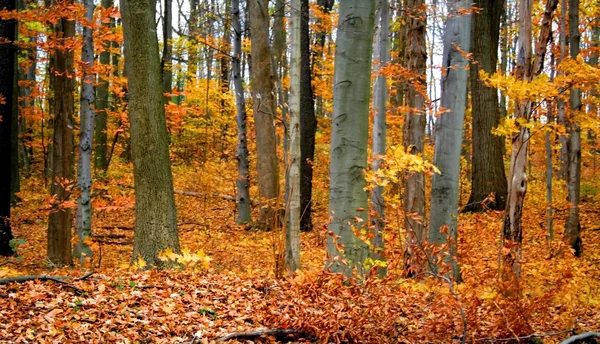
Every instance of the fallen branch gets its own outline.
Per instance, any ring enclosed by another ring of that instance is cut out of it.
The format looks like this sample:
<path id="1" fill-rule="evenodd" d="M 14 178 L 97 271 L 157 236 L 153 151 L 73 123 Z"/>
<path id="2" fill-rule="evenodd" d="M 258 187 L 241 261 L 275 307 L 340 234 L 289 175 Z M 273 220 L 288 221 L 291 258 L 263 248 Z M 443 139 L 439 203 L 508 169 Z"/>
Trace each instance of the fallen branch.
<path id="1" fill-rule="evenodd" d="M 233 196 L 223 194 L 215 193 L 208 194 L 208 193 L 193 192 L 191 191 L 174 190 L 175 195 L 176 194 L 193 197 L 202 198 L 209 196 L 235 202 L 236 198 Z"/>
<path id="2" fill-rule="evenodd" d="M 518 340 L 518 341 L 527 339 L 547 337 L 559 335 L 567 333 L 574 333 L 575 329 L 567 329 L 569 330 L 564 330 L 555 332 L 551 332 L 538 334 L 532 334 L 524 336 L 519 336 L 521 337 L 516 336 L 505 338 L 481 338 L 475 340 L 477 341 L 501 342 Z"/>
<path id="3" fill-rule="evenodd" d="M 234 332 L 226 335 L 215 340 L 217 342 L 223 342 L 235 339 L 241 339 L 239 338 L 247 339 L 251 339 L 267 335 L 273 335 L 280 338 L 283 337 L 288 337 L 292 335 L 304 336 L 307 334 L 299 330 L 288 329 L 259 329 L 254 331 L 240 332 Z"/>
<path id="4" fill-rule="evenodd" d="M 588 332 L 581 334 L 572 336 L 568 338 L 561 342 L 559 343 L 562 344 L 567 344 L 578 343 L 578 342 L 589 338 L 596 337 L 600 337 L 600 332 Z"/>
<path id="5" fill-rule="evenodd" d="M 74 285 L 63 280 L 68 279 L 78 281 L 86 279 L 95 272 L 89 272 L 84 275 L 78 278 L 69 276 L 61 276 L 39 275 L 31 275 L 10 277 L 6 278 L 0 279 L 0 285 L 11 283 L 22 283 L 35 280 L 42 281 L 52 281 L 56 283 L 64 285 L 70 288 L 78 295 L 83 294 L 83 291 Z"/>

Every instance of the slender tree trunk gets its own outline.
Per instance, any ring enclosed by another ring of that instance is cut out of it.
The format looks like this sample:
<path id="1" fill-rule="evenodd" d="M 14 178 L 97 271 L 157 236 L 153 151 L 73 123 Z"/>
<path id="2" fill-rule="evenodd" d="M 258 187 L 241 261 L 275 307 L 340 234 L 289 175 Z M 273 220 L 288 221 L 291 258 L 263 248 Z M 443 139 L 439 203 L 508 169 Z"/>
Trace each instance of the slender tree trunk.
<path id="1" fill-rule="evenodd" d="M 250 0 L 248 4 L 250 15 L 250 26 L 252 42 L 251 50 L 252 56 L 252 65 L 251 72 L 254 118 L 256 134 L 258 181 L 259 195 L 262 201 L 259 224 L 265 227 L 270 227 L 275 224 L 276 218 L 275 205 L 271 204 L 277 201 L 279 191 L 279 180 L 276 147 L 276 137 L 274 121 L 276 120 L 274 92 L 275 88 L 272 74 L 271 57 L 268 41 L 268 0 Z"/>
<path id="2" fill-rule="evenodd" d="M 290 119 L 290 152 L 289 157 L 290 161 L 289 174 L 289 201 L 288 222 L 286 229 L 286 239 L 285 264 L 288 270 L 292 273 L 300 268 L 300 219 L 301 215 L 300 192 L 300 121 L 301 83 L 301 49 L 300 44 L 301 38 L 301 23 L 302 17 L 300 0 L 291 0 L 290 5 L 291 28 L 290 33 L 291 47 L 290 70 L 290 95 L 289 99 Z"/>
<path id="3" fill-rule="evenodd" d="M 406 32 L 405 53 L 404 60 L 410 73 L 417 76 L 415 80 L 407 84 L 407 92 L 406 97 L 407 105 L 410 109 L 405 118 L 403 132 L 403 144 L 410 154 L 422 156 L 424 149 L 424 140 L 426 121 L 425 99 L 426 93 L 426 60 L 427 56 L 426 47 L 426 9 L 424 0 L 405 0 L 404 5 L 406 19 L 405 26 Z M 427 236 L 424 223 L 425 215 L 425 177 L 423 172 L 406 173 L 403 180 L 406 237 L 405 256 L 405 267 L 409 276 L 422 271 L 423 265 L 417 257 Z"/>
<path id="4" fill-rule="evenodd" d="M 498 60 L 497 55 L 499 44 L 500 19 L 504 5 L 504 0 L 478 0 L 474 2 L 474 6 L 481 8 L 481 12 L 473 14 L 471 33 L 471 49 L 474 61 L 470 65 L 469 69 L 472 109 L 472 169 L 471 178 L 472 184 L 470 196 L 464 211 L 484 211 L 488 209 L 499 210 L 505 208 L 507 189 L 507 182 L 504 168 L 503 155 L 504 137 L 492 134 L 492 129 L 498 126 L 500 119 L 500 113 L 497 89 L 484 85 L 479 76 L 480 69 L 491 74 L 496 72 Z M 490 195 L 494 196 L 493 201 L 486 201 Z"/>
<path id="5" fill-rule="evenodd" d="M 236 199 L 238 208 L 236 223 L 241 224 L 251 222 L 250 207 L 248 155 L 247 140 L 247 130 L 246 126 L 247 120 L 246 107 L 244 95 L 243 82 L 241 76 L 241 59 L 242 31 L 240 17 L 239 0 L 231 0 L 232 4 L 232 19 L 234 34 L 233 58 L 232 63 L 234 88 L 235 90 L 236 108 L 237 116 L 236 115 L 238 141 L 237 145 L 238 177 L 236 182 L 237 188 L 237 195 Z"/>
<path id="6" fill-rule="evenodd" d="M 560 56 L 558 63 L 562 62 L 567 53 L 567 29 L 566 25 L 567 15 L 567 0 L 560 0 L 561 8 L 559 39 L 560 45 Z M 568 142 L 568 137 L 565 135 L 560 135 L 559 139 L 561 143 L 561 149 L 560 153 L 561 163 L 558 173 L 560 178 L 566 181 L 567 177 L 567 170 L 569 165 Z M 565 127 L 567 131 L 567 120 L 565 114 L 565 103 L 560 96 L 557 102 L 558 106 L 559 119 L 558 117 L 559 124 Z"/>
<path id="7" fill-rule="evenodd" d="M 521 247 L 523 235 L 522 222 L 523 205 L 528 185 L 527 170 L 527 163 L 529 144 L 529 128 L 518 126 L 519 133 L 512 136 L 512 147 L 509 177 L 509 187 L 502 234 L 503 256 L 502 262 L 503 266 L 503 279 L 516 281 L 520 280 L 522 252 Z M 517 78 L 526 81 L 530 81 L 542 71 L 543 63 L 550 37 L 550 30 L 552 14 L 556 8 L 558 0 L 547 0 L 542 20 L 540 34 L 536 44 L 535 59 L 532 65 L 532 33 L 531 29 L 532 17 L 531 9 L 532 4 L 531 0 L 524 0 L 519 5 L 519 51 L 515 73 Z M 518 119 L 530 120 L 532 102 L 516 99 L 515 116 L 518 125 Z"/>
<path id="8" fill-rule="evenodd" d="M 382 162 L 382 157 L 386 152 L 386 123 L 387 101 L 387 77 L 381 72 L 381 68 L 387 64 L 389 60 L 389 27 L 390 23 L 389 4 L 389 0 L 379 0 L 379 10 L 376 19 L 377 23 L 375 51 L 377 61 L 374 65 L 376 77 L 374 86 L 373 105 L 374 119 L 372 131 L 372 154 L 373 158 L 372 167 L 373 172 L 378 171 Z M 374 214 L 371 218 L 371 224 L 372 228 L 371 241 L 372 247 L 371 258 L 375 261 L 382 261 L 385 259 L 383 253 L 384 247 L 383 236 L 383 232 L 385 228 L 385 206 L 383 194 L 384 186 L 374 185 L 371 194 L 371 204 Z M 380 276 L 384 276 L 387 272 L 382 268 L 378 271 Z"/>
<path id="9" fill-rule="evenodd" d="M 554 240 L 553 217 L 553 210 L 552 206 L 553 198 L 552 191 L 553 193 L 553 175 L 552 152 L 552 145 L 551 132 L 547 131 L 545 135 L 546 164 L 546 200 L 548 204 L 547 213 L 547 222 L 548 240 Z M 554 104 L 549 104 L 547 112 L 548 112 L 547 119 L 548 123 L 554 123 Z M 554 59 L 554 54 L 550 53 L 550 64 L 551 68 L 550 75 L 550 82 L 554 81 L 555 68 Z"/>
<path id="10" fill-rule="evenodd" d="M 94 99 L 94 88 L 95 76 L 92 70 L 94 63 L 94 48 L 91 25 L 93 24 L 94 4 L 94 0 L 84 0 L 84 4 L 86 8 L 86 14 L 85 18 L 87 22 L 83 26 L 83 43 L 81 56 L 83 73 L 80 102 L 80 128 L 78 166 L 78 187 L 81 193 L 78 200 L 76 218 L 76 232 L 78 241 L 75 246 L 75 257 L 79 258 L 82 264 L 86 258 L 91 258 L 93 253 L 90 248 L 86 239 L 92 237 L 92 228 L 91 224 L 92 218 L 91 187 L 92 187 L 91 164 L 91 159 L 93 143 L 94 127 L 94 119 L 95 115 L 93 107 Z"/>
<path id="11" fill-rule="evenodd" d="M 368 196 L 365 190 L 366 182 L 362 172 L 367 166 L 367 158 L 370 87 L 375 11 L 376 1 L 352 0 L 343 0 L 339 7 L 339 20 L 336 42 L 334 81 L 334 107 L 332 121 L 329 212 L 331 219 L 329 226 L 330 234 L 327 239 L 328 260 L 325 268 L 334 272 L 342 272 L 348 277 L 352 277 L 354 269 L 360 277 L 365 275 L 364 261 L 369 257 L 369 247 L 365 241 L 355 235 L 352 226 L 364 234 L 367 229 Z"/>
<path id="12" fill-rule="evenodd" d="M 54 266 L 72 265 L 71 235 L 72 223 L 71 208 L 61 208 L 60 205 L 68 201 L 70 194 L 68 186 L 73 176 L 73 150 L 74 146 L 73 132 L 74 122 L 73 118 L 74 108 L 74 82 L 72 77 L 73 73 L 73 51 L 63 47 L 57 47 L 55 51 L 52 65 L 50 66 L 53 77 L 53 125 L 54 129 L 52 145 L 51 178 L 51 194 L 55 199 L 48 223 L 48 259 Z M 75 36 L 75 22 L 62 17 L 54 27 L 54 31 L 62 35 L 66 40 Z"/>
<path id="13" fill-rule="evenodd" d="M 14 104 L 14 100 L 16 71 L 16 54 L 17 50 L 12 42 L 16 40 L 17 36 L 17 22 L 14 20 L 0 20 L 0 39 L 7 40 L 0 43 L 0 94 L 3 100 L 0 104 L 0 161 L 2 161 L 4 168 L 0 168 L 0 256 L 8 256 L 14 254 L 9 242 L 13 239 L 10 219 L 11 213 L 12 183 L 14 182 L 11 173 L 11 168 L 6 167 L 14 163 L 12 144 L 13 139 L 12 132 Z M 0 0 L 0 8 L 11 11 L 16 9 L 16 0 Z"/>
<path id="14" fill-rule="evenodd" d="M 95 118 L 94 149 L 94 166 L 96 171 L 106 171 L 108 166 L 107 165 L 107 110 L 109 107 L 109 86 L 108 75 L 102 75 L 104 73 L 98 73 L 101 75 L 99 84 L 96 88 L 95 108 L 96 114 Z M 100 53 L 99 60 L 99 64 L 106 66 L 110 65 L 110 52 L 111 42 L 105 42 L 103 49 L 105 49 Z M 102 0 L 101 6 L 106 9 L 113 7 L 112 0 Z M 113 18 L 110 23 L 103 23 L 103 25 L 112 27 L 115 23 Z"/>
<path id="15" fill-rule="evenodd" d="M 170 160 L 162 90 L 160 62 L 154 18 L 155 11 L 154 2 L 143 0 L 121 0 L 121 6 L 125 47 L 125 60 L 129 87 L 128 91 L 129 105 L 128 114 L 130 125 L 133 164 L 134 168 L 136 219 L 132 263 L 137 263 L 141 257 L 148 266 L 162 266 L 157 254 L 167 249 L 180 253 Z"/>
<path id="16" fill-rule="evenodd" d="M 173 33 L 172 20 L 172 0 L 164 0 L 163 23 L 163 49 L 161 65 L 162 73 L 162 86 L 163 93 L 172 93 L 172 81 L 173 77 L 172 64 L 172 42 L 171 42 Z M 165 96 L 165 103 L 170 100 L 170 96 Z"/>
<path id="17" fill-rule="evenodd" d="M 570 107 L 571 113 L 567 123 L 567 127 L 569 134 L 567 149 L 568 155 L 567 180 L 568 199 L 570 203 L 569 214 L 565 226 L 565 233 L 571 248 L 574 252 L 575 256 L 580 257 L 582 254 L 581 228 L 579 218 L 580 185 L 581 169 L 581 130 L 575 119 L 576 113 L 580 111 L 582 106 L 580 96 L 580 90 L 576 88 L 572 88 L 570 94 Z M 569 39 L 570 57 L 575 60 L 579 54 L 580 50 L 579 15 L 579 0 L 569 0 Z"/>
<path id="18" fill-rule="evenodd" d="M 443 72 L 441 88 L 441 105 L 447 112 L 437 118 L 435 130 L 435 142 L 434 165 L 442 172 L 433 176 L 432 185 L 429 242 L 437 245 L 449 244 L 449 255 L 446 260 L 452 262 L 452 274 L 456 280 L 460 280 L 460 274 L 456 247 L 457 239 L 457 220 L 459 195 L 460 159 L 462 144 L 462 135 L 467 92 L 468 61 L 461 52 L 470 52 L 471 14 L 459 14 L 461 10 L 470 9 L 470 2 L 463 0 L 448 1 L 448 16 L 446 20 L 444 36 Z M 432 268 L 435 273 L 439 271 L 436 257 L 431 257 Z"/>
<path id="19" fill-rule="evenodd" d="M 312 85 L 312 77 L 311 58 L 312 54 L 310 46 L 309 23 L 309 0 L 301 0 L 300 46 L 301 53 L 300 116 L 300 143 L 301 147 L 300 166 L 300 198 L 301 220 L 300 227 L 302 231 L 311 231 L 313 227 L 312 224 L 312 190 L 313 168 L 315 144 L 315 137 L 317 129 L 317 122 L 315 114 L 314 101 Z"/>
<path id="20" fill-rule="evenodd" d="M 318 47 L 312 52 L 311 71 L 312 69 L 311 75 L 315 74 L 315 68 L 318 64 L 321 70 L 322 68 L 322 60 L 324 56 L 325 43 L 327 36 L 327 32 L 323 31 L 318 31 L 314 33 L 316 42 L 315 46 Z M 317 5 L 320 9 L 324 15 L 329 15 L 333 8 L 335 0 L 317 0 Z M 316 111 L 315 109 L 316 116 L 322 117 L 324 115 L 323 110 L 323 99 L 318 95 L 315 100 L 316 106 Z M 315 77 L 319 77 L 316 74 Z M 303 126 L 302 122 L 300 126 Z M 302 171 L 301 174 L 305 172 Z"/>

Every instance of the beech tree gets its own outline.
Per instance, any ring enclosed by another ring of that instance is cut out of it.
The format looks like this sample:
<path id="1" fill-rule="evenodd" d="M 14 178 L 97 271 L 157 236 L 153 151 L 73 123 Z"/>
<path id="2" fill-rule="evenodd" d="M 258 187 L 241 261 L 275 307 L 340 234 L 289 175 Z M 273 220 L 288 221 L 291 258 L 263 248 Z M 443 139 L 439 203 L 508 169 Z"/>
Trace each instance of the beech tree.
<path id="1" fill-rule="evenodd" d="M 155 2 L 144 0 L 121 0 L 121 4 L 125 49 L 125 63 L 128 79 L 128 113 L 130 128 L 135 188 L 135 213 L 136 217 L 132 263 L 138 262 L 140 258 L 149 266 L 161 266 L 161 261 L 157 259 L 160 252 L 169 249 L 176 253 L 180 252 L 170 159 L 169 154 L 168 135 L 166 125 L 161 71 L 155 19 Z"/>
<path id="2" fill-rule="evenodd" d="M 74 54 L 67 41 L 75 36 L 75 21 L 63 16 L 53 27 L 53 31 L 58 34 L 57 44 L 50 62 L 50 73 L 52 92 L 51 108 L 53 112 L 53 131 L 52 146 L 50 150 L 50 174 L 51 184 L 50 193 L 54 197 L 53 206 L 49 216 L 48 227 L 48 259 L 54 266 L 72 265 L 71 239 L 72 235 L 72 213 L 70 207 L 60 207 L 61 203 L 68 201 L 70 193 L 69 182 L 73 176 L 73 154 L 74 142 L 73 135 L 74 121 L 73 117 L 74 111 L 74 85 L 73 72 Z"/>
<path id="3" fill-rule="evenodd" d="M 276 221 L 276 211 L 273 204 L 277 200 L 279 193 L 279 181 L 278 162 L 276 150 L 276 144 L 277 140 L 275 130 L 276 111 L 274 93 L 275 89 L 272 70 L 268 30 L 268 0 L 250 0 L 247 5 L 250 18 L 250 27 L 252 43 L 251 48 L 252 59 L 251 72 L 251 86 L 253 101 L 253 111 L 256 135 L 258 182 L 259 196 L 261 200 L 261 208 L 259 224 L 265 227 L 271 227 Z"/>
<path id="4" fill-rule="evenodd" d="M 367 150 L 370 92 L 370 82 L 376 1 L 352 0 L 340 1 L 336 43 L 332 126 L 330 156 L 331 162 L 330 166 L 329 227 L 330 234 L 327 239 L 327 248 L 328 260 L 325 267 L 333 272 L 342 272 L 350 278 L 355 270 L 362 277 L 365 272 L 364 260 L 369 257 L 369 246 L 360 238 L 355 235 L 351 227 L 354 226 L 362 232 L 366 228 L 368 203 L 368 196 L 365 190 L 366 182 L 362 172 L 367 166 Z M 344 264 L 339 259 L 346 259 Z"/>
<path id="5" fill-rule="evenodd" d="M 14 20 L 0 20 L 0 97 L 3 101 L 0 101 L 0 161 L 4 164 L 0 171 L 0 256 L 5 256 L 12 255 L 13 251 L 10 243 L 13 238 L 10 219 L 11 213 L 11 201 L 13 192 L 12 188 L 13 178 L 11 175 L 11 168 L 7 168 L 10 164 L 14 163 L 13 150 L 12 151 L 13 131 L 12 126 L 17 124 L 13 122 L 14 101 L 16 79 L 16 47 L 12 44 L 16 38 L 17 30 L 16 32 L 17 22 Z M 0 0 L 0 9 L 15 10 L 16 6 L 16 0 Z"/>
<path id="6" fill-rule="evenodd" d="M 436 244 L 449 244 L 449 251 L 444 252 L 447 256 L 445 260 L 452 263 L 452 275 L 459 281 L 460 273 L 458 266 L 456 246 L 457 234 L 457 222 L 459 194 L 460 160 L 462 144 L 462 135 L 467 93 L 467 69 L 468 61 L 464 54 L 469 52 L 470 47 L 471 21 L 471 12 L 464 13 L 470 8 L 470 1 L 460 0 L 448 1 L 448 16 L 446 20 L 444 34 L 443 73 L 441 87 L 441 107 L 448 111 L 438 116 L 435 126 L 435 142 L 434 165 L 442 172 L 433 176 L 432 182 L 429 242 Z M 431 258 L 432 266 L 435 273 L 439 269 L 435 258 Z"/>

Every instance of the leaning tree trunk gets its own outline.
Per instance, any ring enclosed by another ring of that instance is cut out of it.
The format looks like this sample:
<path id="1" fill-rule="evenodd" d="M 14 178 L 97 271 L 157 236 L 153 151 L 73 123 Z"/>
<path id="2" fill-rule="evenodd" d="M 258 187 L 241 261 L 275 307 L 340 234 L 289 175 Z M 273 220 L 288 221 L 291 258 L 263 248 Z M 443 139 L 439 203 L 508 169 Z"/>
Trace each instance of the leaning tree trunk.
<path id="1" fill-rule="evenodd" d="M 516 99 L 515 112 L 516 124 L 519 132 L 512 137 L 512 147 L 509 180 L 509 187 L 502 233 L 503 252 L 502 262 L 503 266 L 501 271 L 503 279 L 516 282 L 520 279 L 522 254 L 521 246 L 523 237 L 522 222 L 523 205 L 528 183 L 527 173 L 527 162 L 530 132 L 528 128 L 519 125 L 519 118 L 529 121 L 532 109 L 532 102 Z M 532 55 L 531 18 L 531 0 L 524 0 L 519 5 L 519 50 L 515 75 L 519 79 L 528 82 L 541 73 L 548 42 L 551 36 L 550 34 L 552 14 L 556 8 L 558 0 L 547 0 L 542 20 L 540 34 L 536 43 L 535 60 L 531 63 Z"/>
<path id="2" fill-rule="evenodd" d="M 261 207 L 259 225 L 269 228 L 276 223 L 276 203 L 279 193 L 278 158 L 277 159 L 276 144 L 277 140 L 275 130 L 276 111 L 274 95 L 275 90 L 271 64 L 271 58 L 268 39 L 268 0 L 250 0 L 248 4 L 250 16 L 250 26 L 252 42 L 251 48 L 252 58 L 251 81 L 253 100 L 253 110 L 256 135 L 258 182 L 259 196 L 261 200 Z"/>
<path id="3" fill-rule="evenodd" d="M 73 52 L 67 45 L 65 41 L 71 39 L 75 36 L 75 22 L 66 18 L 61 18 L 54 27 L 54 31 L 62 35 L 64 41 L 58 41 L 59 45 L 55 50 L 51 70 L 54 74 L 52 78 L 53 92 L 52 107 L 54 111 L 53 122 L 54 129 L 52 146 L 51 173 L 51 194 L 55 199 L 48 223 L 48 258 L 51 264 L 58 266 L 72 264 L 71 236 L 72 216 L 70 207 L 59 207 L 68 201 L 70 192 L 67 181 L 72 180 L 73 170 L 73 150 L 74 146 L 73 132 L 74 122 L 73 118 L 74 108 L 74 98 L 73 64 L 74 56 Z"/>
<path id="4" fill-rule="evenodd" d="M 300 219 L 301 215 L 300 194 L 300 122 L 301 72 L 300 25 L 301 17 L 300 0 L 291 0 L 290 5 L 291 26 L 290 35 L 291 40 L 290 77 L 290 87 L 289 108 L 290 112 L 289 131 L 290 135 L 289 162 L 289 191 L 288 220 L 286 228 L 286 235 L 285 264 L 287 269 L 292 273 L 300 268 Z"/>
<path id="5" fill-rule="evenodd" d="M 239 4 L 239 0 L 231 0 L 232 12 L 232 20 L 234 35 L 233 56 L 232 63 L 233 79 L 236 103 L 236 117 L 238 138 L 237 149 L 238 171 L 238 177 L 236 182 L 237 190 L 237 195 L 236 199 L 237 203 L 238 211 L 236 223 L 241 224 L 251 222 L 250 207 L 249 182 L 248 153 L 247 142 L 247 119 L 246 108 L 243 85 L 241 74 L 242 31 L 241 26 Z"/>
<path id="6" fill-rule="evenodd" d="M 567 175 L 566 182 L 567 180 L 568 199 L 570 203 L 568 218 L 565 224 L 565 233 L 571 248 L 574 252 L 575 256 L 580 257 L 582 254 L 582 243 L 580 229 L 579 212 L 580 190 L 581 164 L 581 130 L 575 119 L 576 113 L 581 110 L 580 90 L 577 88 L 572 88 L 570 94 L 570 107 L 571 113 L 567 123 L 567 127 L 569 134 L 567 145 L 568 159 Z M 580 51 L 579 14 L 579 0 L 569 0 L 569 38 L 570 58 L 576 59 Z"/>
<path id="7" fill-rule="evenodd" d="M 359 276 L 365 275 L 365 261 L 369 256 L 369 246 L 364 240 L 356 236 L 352 228 L 354 227 L 364 234 L 367 229 L 368 196 L 365 190 L 366 183 L 363 173 L 367 166 L 367 147 L 369 114 L 370 82 L 373 43 L 374 21 L 376 1 L 344 0 L 339 5 L 339 20 L 336 42 L 334 81 L 334 107 L 332 121 L 329 211 L 331 219 L 329 226 L 330 234 L 327 239 L 328 260 L 325 268 L 334 272 L 342 272 L 348 277 L 352 277 L 354 269 Z"/>
<path id="8" fill-rule="evenodd" d="M 302 231 L 312 231 L 312 189 L 313 167 L 315 144 L 315 138 L 317 127 L 317 122 L 315 114 L 312 84 L 311 51 L 310 47 L 309 22 L 309 0 L 301 0 L 300 46 L 301 54 L 301 61 L 300 118 L 300 143 L 301 147 L 300 166 L 300 197 L 301 221 L 300 225 Z"/>
<path id="9" fill-rule="evenodd" d="M 372 154 L 373 158 L 372 167 L 373 172 L 379 171 L 382 161 L 382 157 L 386 152 L 386 143 L 387 79 L 385 75 L 381 72 L 381 68 L 387 64 L 389 60 L 389 39 L 388 41 L 390 20 L 389 19 L 389 4 L 388 0 L 380 0 L 378 15 L 376 19 L 379 25 L 376 31 L 376 50 L 375 52 L 378 63 L 374 67 L 377 76 L 375 81 L 374 88 L 373 104 L 374 120 L 372 130 Z M 383 232 L 385 228 L 385 206 L 383 194 L 384 188 L 380 185 L 374 185 L 371 194 L 371 205 L 374 213 L 371 217 L 371 224 L 372 228 L 371 241 L 372 246 L 371 258 L 375 261 L 382 261 L 385 259 L 383 253 L 384 246 L 383 237 Z M 382 267 L 378 273 L 381 277 L 387 273 Z"/>
<path id="10" fill-rule="evenodd" d="M 504 0 L 476 0 L 473 5 L 480 8 L 481 12 L 473 14 L 471 33 L 471 49 L 474 61 L 470 63 L 469 76 L 469 83 L 471 91 L 472 115 L 472 169 L 471 178 L 472 184 L 470 197 L 463 211 L 484 211 L 488 209 L 500 210 L 505 208 L 507 189 L 507 182 L 504 168 L 503 149 L 505 141 L 503 137 L 492 134 L 492 129 L 498 126 L 500 119 L 500 112 L 498 100 L 498 91 L 494 88 L 484 85 L 479 76 L 479 71 L 483 70 L 489 74 L 495 73 L 498 61 L 498 55 L 500 22 Z M 494 195 L 492 201 L 487 201 L 490 195 Z"/>
<path id="11" fill-rule="evenodd" d="M 426 93 L 426 60 L 427 56 L 426 47 L 426 13 L 425 0 L 405 0 L 404 5 L 406 22 L 404 27 L 406 31 L 405 54 L 404 60 L 410 73 L 416 76 L 414 80 L 406 85 L 406 99 L 409 110 L 405 118 L 403 132 L 403 144 L 410 154 L 423 156 L 426 119 L 425 97 Z M 418 259 L 418 252 L 422 252 L 422 245 L 426 239 L 425 218 L 425 177 L 423 172 L 414 172 L 405 174 L 403 181 L 404 194 L 403 198 L 405 215 L 406 240 L 405 253 L 405 268 L 408 276 L 418 274 L 424 268 L 422 259 Z"/>
<path id="12" fill-rule="evenodd" d="M 11 168 L 6 167 L 14 162 L 12 147 L 13 103 L 14 99 L 16 70 L 15 71 L 17 50 L 13 43 L 17 36 L 17 22 L 14 20 L 0 20 L 0 39 L 4 40 L 0 44 L 0 94 L 3 100 L 0 104 L 0 160 L 4 167 L 0 169 L 0 255 L 5 256 L 12 255 L 13 251 L 9 243 L 13 238 L 10 219 L 11 213 L 12 183 Z M 0 9 L 11 11 L 16 9 L 16 0 L 0 0 Z"/>
<path id="13" fill-rule="evenodd" d="M 449 14 L 446 20 L 444 36 L 443 71 L 441 90 L 441 105 L 447 112 L 438 117 L 435 128 L 435 142 L 434 165 L 442 172 L 433 176 L 432 182 L 429 242 L 438 245 L 449 244 L 449 251 L 443 249 L 442 253 L 447 254 L 446 261 L 451 263 L 453 277 L 460 281 L 456 244 L 457 240 L 457 221 L 459 194 L 460 160 L 462 144 L 462 135 L 467 92 L 468 61 L 463 53 L 470 50 L 471 14 L 461 14 L 460 12 L 470 8 L 470 1 L 462 0 L 448 1 L 448 10 Z M 439 269 L 436 257 L 429 257 L 432 270 L 437 273 Z"/>
<path id="14" fill-rule="evenodd" d="M 78 166 L 78 187 L 81 193 L 78 200 L 76 218 L 76 226 L 77 242 L 75 246 L 75 256 L 79 258 L 82 264 L 86 258 L 92 258 L 92 252 L 86 239 L 90 238 L 92 234 L 92 229 L 91 225 L 92 217 L 91 189 L 92 185 L 91 166 L 91 159 L 93 143 L 94 127 L 94 119 L 95 115 L 93 107 L 94 99 L 94 88 L 95 76 L 92 70 L 94 63 L 94 48 L 91 25 L 93 24 L 94 4 L 94 0 L 85 0 L 84 4 L 86 8 L 86 21 L 83 26 L 82 67 L 83 72 L 80 102 L 80 128 Z"/>
<path id="15" fill-rule="evenodd" d="M 159 253 L 167 249 L 180 253 L 173 188 L 165 114 L 158 43 L 154 20 L 155 10 L 153 1 L 139 0 L 121 0 L 121 4 L 125 49 L 125 61 L 128 78 L 129 116 L 136 199 L 135 203 L 136 217 L 132 263 L 137 263 L 141 257 L 148 266 L 161 266 L 161 262 L 158 258 Z"/>

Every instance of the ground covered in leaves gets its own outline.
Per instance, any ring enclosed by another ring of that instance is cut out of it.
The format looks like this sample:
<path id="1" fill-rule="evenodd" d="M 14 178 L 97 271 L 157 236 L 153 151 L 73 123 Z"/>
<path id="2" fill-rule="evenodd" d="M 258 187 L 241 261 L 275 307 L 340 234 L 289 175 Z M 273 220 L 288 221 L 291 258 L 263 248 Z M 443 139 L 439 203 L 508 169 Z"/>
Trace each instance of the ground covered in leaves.
<path id="1" fill-rule="evenodd" d="M 235 208 L 232 202 L 218 197 L 177 195 L 179 227 L 186 269 L 169 271 L 138 271 L 130 267 L 133 235 L 133 182 L 130 175 L 114 173 L 111 177 L 97 182 L 95 187 L 94 260 L 72 268 L 52 269 L 45 260 L 46 223 L 49 200 L 41 178 L 30 178 L 22 184 L 22 203 L 14 210 L 17 257 L 0 259 L 0 278 L 37 274 L 78 277 L 93 271 L 87 279 L 70 281 L 77 289 L 51 281 L 33 281 L 0 285 L 0 343 L 58 343 L 75 342 L 98 343 L 208 343 L 233 332 L 261 329 L 292 329 L 300 332 L 287 339 L 294 341 L 386 343 L 445 342 L 490 342 L 503 337 L 507 343 L 532 334 L 543 335 L 538 342 L 555 343 L 571 334 L 600 329 L 600 211 L 594 195 L 582 206 L 584 257 L 577 259 L 561 244 L 562 228 L 568 205 L 563 201 L 556 204 L 555 241 L 547 241 L 542 179 L 532 179 L 524 220 L 525 226 L 523 278 L 519 295 L 506 296 L 497 277 L 497 261 L 502 213 L 461 214 L 459 246 L 464 283 L 452 286 L 438 278 L 405 279 L 400 276 L 403 231 L 397 224 L 403 221 L 391 210 L 387 234 L 389 277 L 383 280 L 369 279 L 363 284 L 342 281 L 340 277 L 321 272 L 325 258 L 326 219 L 323 201 L 316 204 L 315 232 L 302 235 L 302 271 L 293 277 L 276 278 L 277 262 L 282 246 L 282 233 L 249 230 L 234 223 Z M 200 182 L 194 181 L 199 175 L 225 177 L 221 174 L 174 166 L 176 189 L 206 193 L 217 182 L 208 178 Z M 236 340 L 272 342 L 286 339 L 275 335 Z M 232 195 L 234 191 L 225 189 L 218 192 Z"/>

